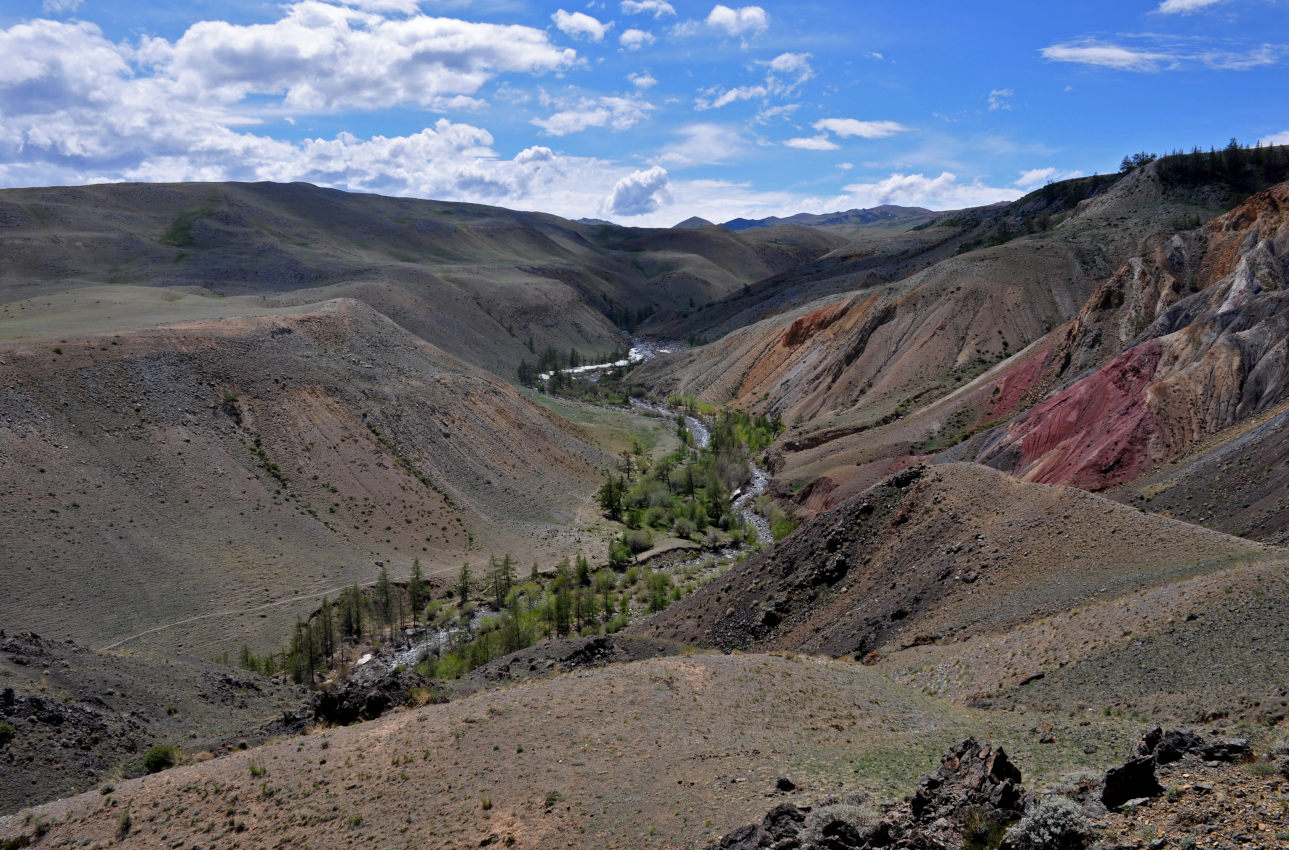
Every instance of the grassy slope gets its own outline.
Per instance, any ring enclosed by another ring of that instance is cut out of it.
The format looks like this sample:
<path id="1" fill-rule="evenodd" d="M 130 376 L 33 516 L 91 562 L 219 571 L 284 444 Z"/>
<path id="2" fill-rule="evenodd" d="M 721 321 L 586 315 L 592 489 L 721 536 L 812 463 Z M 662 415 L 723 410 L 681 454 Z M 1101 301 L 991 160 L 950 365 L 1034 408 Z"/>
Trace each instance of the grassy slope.
<path id="1" fill-rule="evenodd" d="M 1127 733 L 1113 720 L 1088 724 L 1053 716 L 1062 743 L 1040 746 L 1030 731 L 1037 718 L 1021 714 L 989 714 L 950 705 L 900 686 L 859 665 L 803 658 L 696 654 L 584 671 L 400 714 L 361 726 L 331 730 L 119 786 L 109 806 L 95 793 L 33 812 L 54 825 L 45 840 L 55 845 L 65 837 L 104 839 L 113 835 L 124 807 L 132 811 L 132 841 L 140 846 L 179 840 L 206 842 L 234 839 L 236 823 L 261 838 L 314 846 L 473 847 L 487 839 L 519 847 L 658 848 L 694 844 L 761 815 L 777 775 L 790 775 L 799 783 L 801 800 L 856 786 L 884 795 L 905 792 L 937 763 L 944 746 L 969 734 L 1015 743 L 1021 763 L 1038 776 L 1074 766 L 1106 766 L 1125 745 Z M 0 821 L 0 837 L 22 832 L 21 819 Z M 251 764 L 265 768 L 263 777 L 251 776 Z"/>
<path id="2" fill-rule="evenodd" d="M 698 232 L 638 230 L 570 222 L 548 215 L 480 206 L 351 194 L 299 184 L 121 184 L 75 188 L 19 189 L 0 191 L 0 301 L 7 302 L 106 284 L 204 287 L 219 294 L 264 296 L 267 304 L 295 304 L 345 296 L 362 300 L 418 335 L 468 361 L 510 378 L 519 359 L 549 346 L 604 352 L 621 347 L 621 336 L 610 320 L 614 311 L 649 312 L 715 300 L 751 282 L 820 256 L 843 242 L 840 237 L 804 228 L 778 228 L 741 236 L 715 227 Z"/>

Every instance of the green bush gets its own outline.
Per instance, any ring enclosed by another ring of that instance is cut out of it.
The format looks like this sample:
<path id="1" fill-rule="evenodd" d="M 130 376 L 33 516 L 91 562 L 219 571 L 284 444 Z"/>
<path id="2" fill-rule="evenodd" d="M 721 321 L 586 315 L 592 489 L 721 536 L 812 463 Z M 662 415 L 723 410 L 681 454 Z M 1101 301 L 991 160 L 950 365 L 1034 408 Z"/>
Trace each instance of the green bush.
<path id="1" fill-rule="evenodd" d="M 626 547 L 634 554 L 646 551 L 653 546 L 653 538 L 651 533 L 646 528 L 626 531 L 622 536 L 622 540 Z"/>
<path id="2" fill-rule="evenodd" d="M 0 746 L 6 746 L 16 735 L 16 727 L 12 724 L 8 722 L 4 722 L 0 724 Z"/>
<path id="3" fill-rule="evenodd" d="M 177 747 L 166 745 L 155 745 L 148 750 L 144 757 L 144 767 L 150 773 L 156 773 L 174 766 L 178 760 L 179 753 Z"/>
<path id="4" fill-rule="evenodd" d="M 1078 804 L 1066 797 L 1052 796 L 1045 799 L 1029 814 L 1007 832 L 1007 841 L 1019 850 L 1084 850 L 1092 836 L 1092 829 L 1088 819 Z"/>

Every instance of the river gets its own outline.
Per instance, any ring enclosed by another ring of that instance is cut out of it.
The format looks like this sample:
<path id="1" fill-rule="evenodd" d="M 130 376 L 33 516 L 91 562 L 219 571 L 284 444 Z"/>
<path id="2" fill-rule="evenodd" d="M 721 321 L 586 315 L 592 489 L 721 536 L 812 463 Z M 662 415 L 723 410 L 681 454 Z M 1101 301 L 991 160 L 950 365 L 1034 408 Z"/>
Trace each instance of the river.
<path id="1" fill-rule="evenodd" d="M 715 549 L 673 551 L 649 560 L 650 569 L 668 572 L 679 586 L 694 578 L 704 582 L 753 551 L 753 546 L 743 543 Z M 458 627 L 404 633 L 407 643 L 392 651 L 366 656 L 358 662 L 350 676 L 360 680 L 378 676 L 390 669 L 414 666 L 430 652 L 440 653 L 462 629 Z M 771 475 L 753 462 L 751 479 L 735 496 L 732 506 L 748 525 L 756 529 L 759 545 L 768 545 L 773 539 L 768 521 L 755 511 L 755 501 L 765 490 Z M 697 447 L 706 448 L 710 442 L 710 429 L 702 419 L 666 405 L 633 399 L 632 406 L 673 421 L 682 414 Z M 616 363 L 585 367 L 569 371 L 592 372 L 616 366 L 639 363 L 671 350 L 665 343 L 631 339 L 630 358 Z M 483 619 L 496 613 L 482 606 L 473 613 L 468 630 L 473 634 Z"/>

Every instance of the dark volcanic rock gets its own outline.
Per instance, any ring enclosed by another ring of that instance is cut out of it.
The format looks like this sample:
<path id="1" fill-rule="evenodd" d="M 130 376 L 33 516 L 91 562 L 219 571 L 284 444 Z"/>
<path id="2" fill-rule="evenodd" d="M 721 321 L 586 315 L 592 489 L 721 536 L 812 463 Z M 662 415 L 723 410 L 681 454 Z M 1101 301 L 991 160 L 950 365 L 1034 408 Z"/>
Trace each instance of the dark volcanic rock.
<path id="1" fill-rule="evenodd" d="M 860 797 L 824 800 L 814 810 L 783 803 L 771 810 L 760 824 L 747 825 L 725 835 L 713 848 L 724 850 L 796 850 L 874 850 L 887 847 L 903 850 L 934 850 L 963 847 L 968 833 L 979 832 L 981 827 L 999 828 L 1021 817 L 1031 797 L 1021 784 L 1021 774 L 1002 749 L 983 746 L 970 737 L 947 751 L 937 772 L 925 778 L 904 812 L 892 808 L 883 818 L 859 806 Z"/>
<path id="2" fill-rule="evenodd" d="M 405 670 L 393 670 L 371 680 L 348 680 L 334 690 L 322 693 L 318 698 L 315 709 L 315 719 L 338 725 L 347 725 L 362 720 L 374 720 L 394 707 L 408 705 L 412 690 L 429 686 L 433 680 Z"/>
<path id="3" fill-rule="evenodd" d="M 1133 758 L 1151 757 L 1158 766 L 1178 761 L 1187 756 L 1195 756 L 1208 761 L 1233 762 L 1251 761 L 1254 757 L 1248 738 L 1220 738 L 1210 742 L 1192 730 L 1185 728 L 1164 731 L 1157 725 L 1152 724 L 1142 734 L 1133 747 L 1131 754 Z"/>
<path id="4" fill-rule="evenodd" d="M 970 809 L 986 809 L 997 813 L 1003 821 L 1023 815 L 1028 796 L 1021 783 L 1021 772 L 1011 763 L 1003 749 L 984 746 L 969 738 L 952 747 L 943 758 L 940 768 L 924 780 L 911 801 L 910 808 L 915 819 L 926 821 L 942 818 L 958 818 Z"/>
<path id="5" fill-rule="evenodd" d="M 1254 756 L 1248 739 L 1240 738 L 1222 738 L 1205 746 L 1201 756 L 1208 761 L 1233 762 L 1245 762 L 1253 760 Z"/>
<path id="6" fill-rule="evenodd" d="M 1130 800 L 1158 796 L 1163 790 L 1154 774 L 1155 762 L 1149 755 L 1131 759 L 1121 766 L 1107 770 L 1101 800 L 1108 809 L 1116 809 Z"/>
<path id="7" fill-rule="evenodd" d="M 768 812 L 760 824 L 750 824 L 728 833 L 714 846 L 720 850 L 760 850 L 760 848 L 776 848 L 784 850 L 801 846 L 798 837 L 809 810 L 785 803 L 776 806 Z"/>

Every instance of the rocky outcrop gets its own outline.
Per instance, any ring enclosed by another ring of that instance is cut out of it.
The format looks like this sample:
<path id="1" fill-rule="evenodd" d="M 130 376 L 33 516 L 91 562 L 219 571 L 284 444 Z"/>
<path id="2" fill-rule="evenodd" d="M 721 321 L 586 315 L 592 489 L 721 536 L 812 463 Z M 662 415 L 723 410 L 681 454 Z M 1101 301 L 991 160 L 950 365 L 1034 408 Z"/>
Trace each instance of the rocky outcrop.
<path id="1" fill-rule="evenodd" d="M 1002 748 L 982 745 L 970 737 L 953 747 L 946 753 L 938 770 L 924 780 L 910 802 L 910 811 L 914 818 L 920 820 L 955 819 L 963 817 L 968 810 L 985 810 L 1001 821 L 1020 817 L 1024 810 L 1028 796 L 1021 783 L 1021 771 L 1011 762 Z"/>
<path id="2" fill-rule="evenodd" d="M 775 806 L 760 823 L 740 827 L 710 846 L 719 850 L 760 850 L 764 848 L 814 850 L 868 850 L 872 848 L 907 848 L 956 850 L 965 846 L 968 837 L 997 832 L 1022 816 L 1031 797 L 1021 783 L 1021 773 L 1002 750 L 967 738 L 947 751 L 937 772 L 925 778 L 905 806 L 892 806 L 882 815 L 865 805 L 862 796 L 826 799 L 813 807 L 800 807 L 786 803 Z"/>
<path id="3" fill-rule="evenodd" d="M 1222 737 L 1209 741 L 1193 730 L 1183 727 L 1166 731 L 1157 725 L 1151 725 L 1142 734 L 1132 749 L 1132 757 L 1137 758 L 1148 757 L 1157 765 L 1165 765 L 1190 756 L 1210 762 L 1242 763 L 1253 760 L 1254 756 L 1250 742 L 1247 738 Z"/>
<path id="4" fill-rule="evenodd" d="M 1213 222 L 1198 236 L 1155 244 L 1153 254 L 1131 260 L 1097 290 L 1068 330 L 1057 372 L 1073 376 L 1105 354 L 1111 358 L 985 441 L 976 459 L 1036 482 L 1069 484 L 1097 491 L 1135 479 L 1150 466 L 1289 397 L 1289 184 L 1280 184 Z"/>
<path id="5" fill-rule="evenodd" d="M 427 688 L 434 684 L 433 680 L 405 670 L 394 670 L 370 679 L 347 679 L 336 688 L 319 694 L 315 707 L 315 716 L 318 721 L 334 725 L 347 725 L 360 721 L 374 720 L 396 707 L 409 705 L 413 690 Z M 438 696 L 430 701 L 446 702 L 446 697 Z"/>

